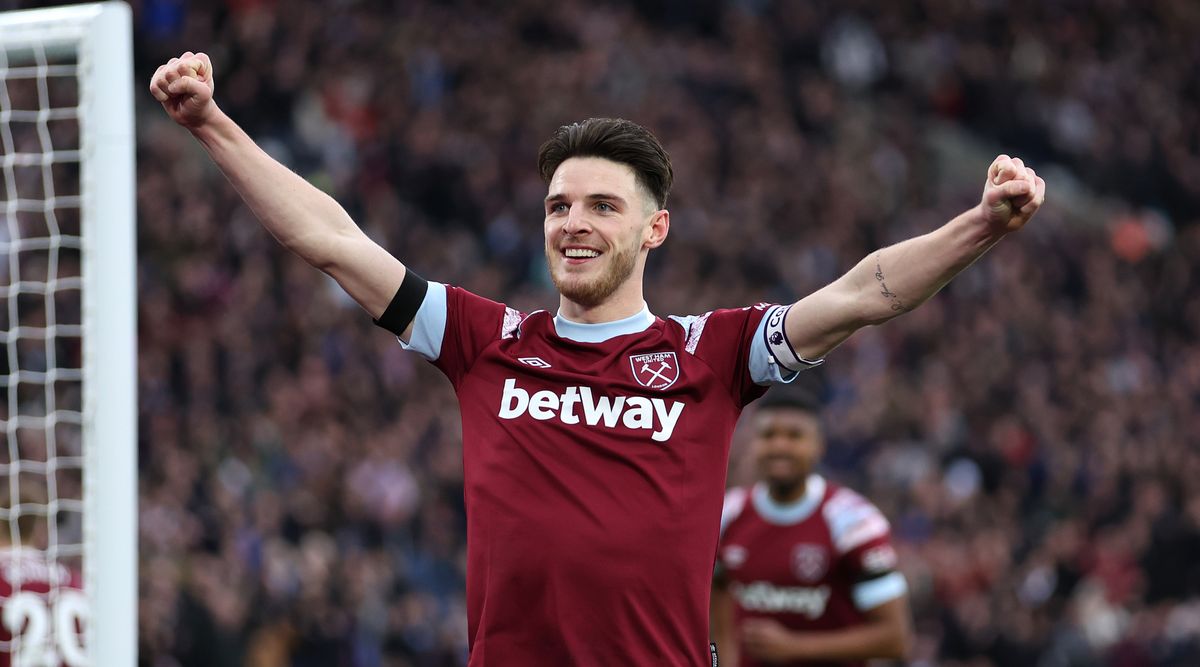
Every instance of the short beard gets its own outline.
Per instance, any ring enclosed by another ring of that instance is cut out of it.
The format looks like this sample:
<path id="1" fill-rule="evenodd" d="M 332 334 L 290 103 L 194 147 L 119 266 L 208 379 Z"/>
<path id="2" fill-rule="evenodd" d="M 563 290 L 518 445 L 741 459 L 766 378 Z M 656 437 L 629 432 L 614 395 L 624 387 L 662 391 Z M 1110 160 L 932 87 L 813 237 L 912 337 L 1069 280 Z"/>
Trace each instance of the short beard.
<path id="1" fill-rule="evenodd" d="M 573 302 L 586 307 L 595 307 L 605 302 L 632 274 L 636 265 L 637 253 L 636 249 L 614 251 L 608 269 L 596 279 L 588 281 L 561 279 L 554 269 L 550 269 L 551 279 L 560 294 Z M 547 246 L 546 251 L 548 266 L 553 267 L 558 251 Z"/>
<path id="2" fill-rule="evenodd" d="M 808 475 L 804 475 L 799 477 L 785 480 L 779 479 L 769 479 L 765 480 L 768 488 L 769 494 L 773 499 L 778 501 L 788 499 L 794 502 L 796 494 L 807 486 Z"/>

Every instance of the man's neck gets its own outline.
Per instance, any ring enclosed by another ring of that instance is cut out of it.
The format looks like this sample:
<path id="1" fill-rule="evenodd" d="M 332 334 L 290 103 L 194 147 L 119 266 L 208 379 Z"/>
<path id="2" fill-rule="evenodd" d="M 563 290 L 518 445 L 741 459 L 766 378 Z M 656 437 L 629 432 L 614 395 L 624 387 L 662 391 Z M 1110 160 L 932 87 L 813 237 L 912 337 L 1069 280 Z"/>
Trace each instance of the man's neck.
<path id="1" fill-rule="evenodd" d="M 637 303 L 631 307 L 624 306 L 620 307 L 615 307 L 610 304 L 603 304 L 593 307 L 585 307 L 570 301 L 564 297 L 560 302 L 559 315 L 572 322 L 583 324 L 597 324 L 618 321 L 634 316 L 646 306 L 644 302 Z"/>
<path id="2" fill-rule="evenodd" d="M 797 502 L 804 498 L 807 490 L 807 476 L 803 476 L 797 482 L 786 484 L 772 483 L 768 483 L 768 493 L 771 500 L 778 504 L 785 505 Z"/>
<path id="3" fill-rule="evenodd" d="M 605 323 L 624 319 L 637 314 L 647 306 L 639 285 L 626 285 L 601 303 L 589 306 L 573 301 L 565 296 L 560 295 L 559 315 L 573 322 L 585 324 Z"/>

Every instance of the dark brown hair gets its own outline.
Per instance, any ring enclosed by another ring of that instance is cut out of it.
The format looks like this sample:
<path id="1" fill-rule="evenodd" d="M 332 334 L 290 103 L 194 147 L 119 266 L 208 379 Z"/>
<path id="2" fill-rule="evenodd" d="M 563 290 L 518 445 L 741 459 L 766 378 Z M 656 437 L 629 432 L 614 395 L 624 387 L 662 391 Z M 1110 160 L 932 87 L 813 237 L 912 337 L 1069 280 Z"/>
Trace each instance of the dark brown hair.
<path id="1" fill-rule="evenodd" d="M 822 410 L 822 401 L 821 397 L 822 389 L 819 385 L 823 380 L 818 374 L 820 372 L 811 370 L 806 372 L 807 377 L 790 384 L 783 384 L 773 385 L 759 401 L 755 404 L 759 410 L 790 409 L 806 412 L 820 417 Z"/>
<path id="2" fill-rule="evenodd" d="M 673 182 L 673 172 L 669 156 L 655 136 L 645 128 L 629 120 L 608 118 L 591 118 L 586 120 L 562 126 L 539 148 L 538 167 L 542 177 L 548 184 L 559 166 L 568 159 L 574 157 L 599 157 L 630 166 L 635 173 L 637 182 L 651 194 L 658 208 L 664 208 Z"/>

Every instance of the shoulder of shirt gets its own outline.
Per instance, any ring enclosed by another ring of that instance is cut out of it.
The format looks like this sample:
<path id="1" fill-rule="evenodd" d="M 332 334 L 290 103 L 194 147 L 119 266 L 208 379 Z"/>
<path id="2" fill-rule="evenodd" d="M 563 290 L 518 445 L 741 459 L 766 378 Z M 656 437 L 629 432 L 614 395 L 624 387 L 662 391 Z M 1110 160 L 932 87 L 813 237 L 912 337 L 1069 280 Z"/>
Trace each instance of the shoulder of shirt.
<path id="1" fill-rule="evenodd" d="M 821 514 L 829 529 L 831 538 L 838 552 L 845 553 L 868 542 L 887 537 L 890 532 L 890 525 L 886 518 L 876 506 L 854 490 L 831 483 L 821 508 Z"/>
<path id="2" fill-rule="evenodd" d="M 545 310 L 537 310 L 527 313 L 515 309 L 502 302 L 492 300 L 463 287 L 447 283 L 438 283 L 445 291 L 447 304 L 451 299 L 457 299 L 463 302 L 465 306 L 472 307 L 486 306 L 491 307 L 503 308 L 500 332 L 500 339 L 519 338 L 523 326 L 529 318 L 539 313 L 545 313 Z"/>
<path id="3" fill-rule="evenodd" d="M 548 312 L 540 309 L 527 313 L 522 312 L 505 305 L 505 309 L 501 331 L 501 339 L 519 338 L 527 326 L 527 323 L 536 316 L 543 315 L 549 318 Z"/>
<path id="4" fill-rule="evenodd" d="M 753 311 L 765 311 L 773 305 L 764 302 L 753 305 L 737 308 L 711 310 L 702 314 L 681 316 L 677 315 L 671 315 L 667 318 L 679 325 L 683 330 L 686 337 L 684 348 L 687 353 L 694 354 L 700 342 L 706 326 L 711 317 L 715 315 L 719 318 L 733 314 L 743 314 Z"/>
<path id="5" fill-rule="evenodd" d="M 724 501 L 722 511 L 734 514 L 740 514 L 745 507 L 750 495 L 750 489 L 746 487 L 734 487 L 727 490 L 724 497 Z"/>
<path id="6" fill-rule="evenodd" d="M 748 503 L 750 495 L 749 489 L 745 487 L 734 487 L 727 490 L 724 499 L 721 516 L 720 532 L 723 534 L 730 524 L 742 515 Z"/>

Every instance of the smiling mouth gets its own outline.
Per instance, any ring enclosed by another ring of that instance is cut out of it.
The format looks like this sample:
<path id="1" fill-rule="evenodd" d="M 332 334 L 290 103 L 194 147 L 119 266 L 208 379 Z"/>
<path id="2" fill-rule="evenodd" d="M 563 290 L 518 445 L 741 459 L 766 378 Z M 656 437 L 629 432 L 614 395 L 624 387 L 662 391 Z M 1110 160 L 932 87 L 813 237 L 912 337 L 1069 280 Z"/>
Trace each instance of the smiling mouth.
<path id="1" fill-rule="evenodd" d="M 569 259 L 589 259 L 599 257 L 601 253 L 595 250 L 579 248 L 568 248 L 563 251 L 564 256 Z"/>

